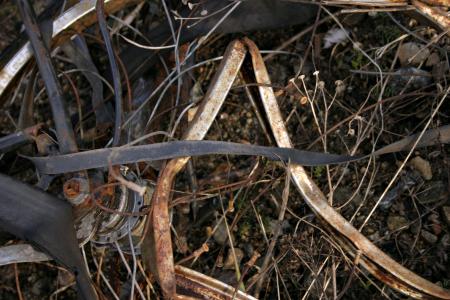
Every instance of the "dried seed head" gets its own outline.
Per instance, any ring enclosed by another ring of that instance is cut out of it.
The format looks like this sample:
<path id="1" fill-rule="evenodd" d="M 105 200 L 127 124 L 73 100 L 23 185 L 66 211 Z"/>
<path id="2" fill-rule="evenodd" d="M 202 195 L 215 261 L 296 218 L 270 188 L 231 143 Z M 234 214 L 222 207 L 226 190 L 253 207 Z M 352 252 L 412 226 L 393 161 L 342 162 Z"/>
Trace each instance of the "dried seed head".
<path id="1" fill-rule="evenodd" d="M 208 238 L 212 236 L 213 234 L 213 228 L 211 226 L 207 226 L 206 229 L 206 235 Z"/>
<path id="2" fill-rule="evenodd" d="M 228 202 L 228 206 L 227 211 L 231 213 L 234 212 L 234 203 L 233 199 L 230 199 Z"/>
<path id="3" fill-rule="evenodd" d="M 355 134 L 355 130 L 353 128 L 349 128 L 348 133 L 347 131 L 347 135 L 353 137 Z"/>
<path id="4" fill-rule="evenodd" d="M 346 87 L 345 83 L 341 80 L 337 80 L 336 82 L 335 80 L 336 89 L 336 93 L 337 95 L 341 95 L 345 92 L 346 88 Z"/>
<path id="5" fill-rule="evenodd" d="M 306 96 L 302 96 L 300 100 L 300 104 L 302 105 L 306 105 L 308 101 L 307 97 Z"/>

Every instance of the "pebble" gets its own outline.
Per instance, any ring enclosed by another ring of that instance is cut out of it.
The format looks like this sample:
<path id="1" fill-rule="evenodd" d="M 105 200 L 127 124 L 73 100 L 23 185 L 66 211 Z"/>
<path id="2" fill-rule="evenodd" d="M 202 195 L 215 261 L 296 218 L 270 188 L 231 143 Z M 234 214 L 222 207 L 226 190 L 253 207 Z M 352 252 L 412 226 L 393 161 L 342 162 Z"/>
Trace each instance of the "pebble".
<path id="1" fill-rule="evenodd" d="M 450 234 L 446 234 L 441 238 L 440 243 L 445 250 L 447 248 L 450 247 Z"/>
<path id="2" fill-rule="evenodd" d="M 395 72 L 394 81 L 393 79 L 390 85 L 396 89 L 403 89 L 407 85 L 412 88 L 416 88 L 417 89 L 426 86 L 432 82 L 431 74 L 428 72 L 414 67 L 408 66 L 410 67 L 403 67 L 399 69 Z"/>
<path id="3" fill-rule="evenodd" d="M 366 230 L 365 230 L 368 235 L 370 235 L 374 233 L 375 231 L 376 230 L 371 227 L 367 227 Z"/>
<path id="4" fill-rule="evenodd" d="M 400 46 L 399 51 L 399 58 L 401 65 L 405 66 L 408 65 L 418 65 L 423 62 L 429 57 L 430 53 L 428 49 L 418 45 L 419 44 L 412 42 L 408 42 L 410 43 L 405 43 Z M 411 62 L 408 61 L 411 59 Z"/>
<path id="5" fill-rule="evenodd" d="M 46 285 L 46 280 L 44 278 L 40 278 L 42 279 L 38 279 L 32 286 L 31 289 L 31 293 L 37 296 L 40 295 L 42 295 L 43 289 L 44 289 Z"/>
<path id="6" fill-rule="evenodd" d="M 71 273 L 67 271 L 60 271 L 58 272 L 57 281 L 59 286 L 67 286 L 75 281 L 75 276 Z"/>
<path id="7" fill-rule="evenodd" d="M 432 213 L 428 218 L 428 219 L 431 223 L 431 228 L 433 233 L 438 236 L 442 233 L 442 227 L 439 216 L 438 214 Z"/>
<path id="8" fill-rule="evenodd" d="M 426 241 L 431 244 L 433 244 L 437 242 L 438 238 L 437 236 L 425 230 L 422 230 L 421 233 L 422 238 Z"/>
<path id="9" fill-rule="evenodd" d="M 224 221 L 223 221 L 217 226 L 216 230 L 213 235 L 213 239 L 219 244 L 223 246 L 227 241 L 228 237 L 226 225 Z M 230 233 L 231 235 L 233 234 L 231 233 Z"/>
<path id="10" fill-rule="evenodd" d="M 434 224 L 434 222 L 431 226 L 432 229 L 434 234 L 438 236 L 442 233 L 442 228 L 441 224 Z"/>
<path id="11" fill-rule="evenodd" d="M 430 163 L 426 160 L 420 157 L 421 156 L 416 156 L 410 161 L 410 165 L 415 169 L 420 172 L 420 173 L 425 180 L 431 180 L 433 176 L 432 173 L 432 171 Z"/>
<path id="12" fill-rule="evenodd" d="M 369 239 L 373 242 L 375 242 L 379 240 L 380 239 L 380 235 L 378 231 L 368 236 Z"/>
<path id="13" fill-rule="evenodd" d="M 433 223 L 438 224 L 439 222 L 439 215 L 434 213 L 433 213 L 429 215 L 427 219 Z"/>
<path id="14" fill-rule="evenodd" d="M 239 267 L 241 260 L 242 260 L 244 256 L 244 252 L 240 249 L 238 248 L 234 248 L 235 255 L 234 257 L 233 252 L 231 249 L 229 249 L 228 254 L 223 266 L 224 269 L 234 269 L 236 264 L 237 264 Z M 236 256 L 236 263 L 235 262 L 235 258 Z"/>
<path id="15" fill-rule="evenodd" d="M 444 206 L 442 209 L 444 217 L 444 220 L 448 223 L 446 224 L 450 225 L 450 206 Z"/>
<path id="16" fill-rule="evenodd" d="M 434 65 L 432 69 L 432 75 L 436 82 L 437 82 L 443 79 L 448 71 L 449 69 L 448 64 L 444 61 L 443 61 Z"/>
<path id="17" fill-rule="evenodd" d="M 387 220 L 387 226 L 390 231 L 397 231 L 397 230 L 406 228 L 407 225 L 408 227 L 409 222 L 406 218 L 399 216 L 394 216 L 390 215 Z"/>
<path id="18" fill-rule="evenodd" d="M 340 185 L 334 192 L 333 195 L 334 204 L 335 202 L 337 205 L 341 205 L 347 202 L 352 196 L 354 192 L 354 190 L 349 187 Z M 358 192 L 353 198 L 351 202 L 352 203 L 356 206 L 360 205 L 363 200 L 363 198 Z"/>
<path id="19" fill-rule="evenodd" d="M 279 224 L 279 221 L 275 219 L 271 219 L 269 222 L 269 225 L 267 229 L 266 227 L 266 231 L 272 235 L 273 235 L 277 232 Z M 291 227 L 288 220 L 283 220 L 280 225 L 281 227 L 280 235 L 281 234 L 282 234 L 284 230 L 288 229 Z"/>
<path id="20" fill-rule="evenodd" d="M 428 58 L 426 62 L 426 66 L 429 67 L 431 67 L 439 63 L 440 62 L 440 58 L 438 54 L 435 52 L 433 52 Z"/>
<path id="21" fill-rule="evenodd" d="M 419 203 L 424 205 L 437 202 L 444 199 L 448 196 L 447 185 L 441 181 L 429 181 L 431 182 L 426 182 L 422 188 L 420 189 L 423 191 L 417 194 L 417 198 Z"/>

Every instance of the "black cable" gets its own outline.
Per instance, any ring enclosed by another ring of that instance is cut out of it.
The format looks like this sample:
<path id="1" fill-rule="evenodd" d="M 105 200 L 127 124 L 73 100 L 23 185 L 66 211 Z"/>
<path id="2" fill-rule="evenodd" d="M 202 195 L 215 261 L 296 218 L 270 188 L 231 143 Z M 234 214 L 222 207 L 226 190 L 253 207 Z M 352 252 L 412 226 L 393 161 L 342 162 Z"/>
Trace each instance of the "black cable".
<path id="1" fill-rule="evenodd" d="M 111 69 L 114 89 L 115 103 L 115 120 L 114 129 L 113 146 L 117 146 L 120 145 L 120 135 L 122 124 L 122 89 L 119 71 L 111 41 L 104 14 L 104 0 L 97 0 L 96 5 L 96 9 L 98 22 L 101 33 L 106 47 Z"/>
<path id="2" fill-rule="evenodd" d="M 5 136 L 4 136 L 0 138 L 0 153 L 5 153 L 11 151 L 20 147 L 26 144 L 28 144 L 34 141 L 34 137 L 33 136 L 40 126 L 34 126 Z"/>
<path id="3" fill-rule="evenodd" d="M 217 141 L 177 141 L 135 146 L 127 146 L 112 148 L 106 148 L 71 154 L 43 157 L 26 157 L 32 161 L 41 174 L 57 174 L 123 164 L 170 159 L 178 157 L 195 156 L 218 154 L 261 156 L 274 160 L 281 160 L 306 166 L 312 166 L 343 163 L 355 161 L 374 156 L 397 152 L 410 150 L 421 134 L 419 133 L 407 137 L 379 149 L 372 153 L 365 155 L 350 156 L 298 150 L 293 148 L 281 148 Z M 433 129 L 427 130 L 416 144 L 416 148 L 434 145 L 441 143 L 450 143 L 450 124 Z"/>
<path id="4" fill-rule="evenodd" d="M 86 269 L 84 261 L 78 246 L 74 224 L 72 209 L 70 204 L 49 194 L 18 181 L 10 177 L 0 174 L 0 192 L 2 196 L 0 198 L 0 228 L 16 236 L 21 239 L 31 243 L 40 250 L 46 253 L 69 270 L 75 275 L 79 294 L 79 298 L 89 300 L 97 298 L 93 285 Z"/>
<path id="5" fill-rule="evenodd" d="M 355 156 L 339 155 L 316 152 L 303 151 L 290 148 L 283 148 L 234 143 L 230 142 L 212 141 L 174 141 L 161 143 L 126 147 L 105 148 L 71 154 L 46 157 L 25 157 L 32 161 L 41 174 L 59 174 L 109 166 L 141 162 L 162 160 L 180 157 L 219 154 L 253 156 L 262 156 L 274 160 L 281 160 L 307 166 L 311 166 L 340 163 L 358 160 L 362 158 L 361 156 Z"/>
<path id="6" fill-rule="evenodd" d="M 28 0 L 16 0 L 17 5 L 34 53 L 35 58 L 39 69 L 40 74 L 44 82 L 49 100 L 56 129 L 58 143 L 61 153 L 70 153 L 77 152 L 78 150 L 72 126 L 69 119 L 61 87 L 57 79 L 56 73 L 52 63 L 49 50 L 43 40 L 43 35 L 37 22 L 35 13 L 31 5 Z"/>

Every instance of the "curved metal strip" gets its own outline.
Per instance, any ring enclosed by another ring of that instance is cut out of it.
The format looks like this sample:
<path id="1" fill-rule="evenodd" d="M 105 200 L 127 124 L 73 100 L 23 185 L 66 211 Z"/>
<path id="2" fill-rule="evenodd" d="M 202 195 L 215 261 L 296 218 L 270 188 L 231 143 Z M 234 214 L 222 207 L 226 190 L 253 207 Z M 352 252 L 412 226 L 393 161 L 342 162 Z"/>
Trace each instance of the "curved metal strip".
<path id="1" fill-rule="evenodd" d="M 293 181 L 309 206 L 327 222 L 331 226 L 341 234 L 347 238 L 368 258 L 377 265 L 384 269 L 395 277 L 419 291 L 429 296 L 444 299 L 450 299 L 450 291 L 446 290 L 419 276 L 401 265 L 383 252 L 372 243 L 329 205 L 325 197 L 314 181 L 310 178 L 301 165 L 294 164 L 290 166 Z M 268 119 L 273 131 L 278 147 L 293 147 L 289 137 L 273 90 L 270 86 L 270 79 L 262 57 L 253 41 L 246 38 L 243 40 L 249 48 L 257 82 L 265 84 L 258 87 Z M 392 288 L 398 288 L 398 286 L 388 283 Z"/>
<path id="2" fill-rule="evenodd" d="M 183 157 L 170 160 L 159 176 L 152 200 L 152 213 L 149 219 L 152 229 L 146 239 L 152 241 L 154 246 L 155 271 L 166 298 L 173 298 L 176 294 L 176 289 L 172 246 L 170 232 L 168 203 L 170 198 L 171 190 L 176 174 L 185 166 L 190 157 Z M 239 41 L 234 41 L 228 46 L 218 70 L 190 126 L 183 136 L 183 140 L 202 140 L 211 126 L 231 87 L 237 75 L 244 60 L 246 53 L 244 45 Z"/>
<path id="3" fill-rule="evenodd" d="M 51 259 L 49 256 L 42 252 L 35 250 L 31 245 L 27 244 L 15 244 L 17 245 L 12 245 L 0 247 L 0 266 L 16 263 L 38 262 L 43 261 L 47 261 Z"/>
<path id="4" fill-rule="evenodd" d="M 202 299 L 206 298 L 211 299 L 226 299 L 249 300 L 255 300 L 257 299 L 235 288 L 215 279 L 180 265 L 176 265 L 175 268 L 177 287 L 176 289 L 185 290 L 190 297 L 197 299 Z"/>

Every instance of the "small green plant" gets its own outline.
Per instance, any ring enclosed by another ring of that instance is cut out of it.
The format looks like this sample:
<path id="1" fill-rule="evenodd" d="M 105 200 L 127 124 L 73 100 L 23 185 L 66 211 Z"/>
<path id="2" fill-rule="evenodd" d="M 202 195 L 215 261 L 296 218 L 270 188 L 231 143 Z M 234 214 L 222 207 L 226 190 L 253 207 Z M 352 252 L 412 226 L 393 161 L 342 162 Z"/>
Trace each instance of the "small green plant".
<path id="1" fill-rule="evenodd" d="M 318 179 L 319 178 L 321 178 L 325 169 L 325 166 L 315 166 L 317 167 L 313 167 L 313 176 Z"/>
<path id="2" fill-rule="evenodd" d="M 376 37 L 378 41 L 382 42 L 382 44 L 385 44 L 390 42 L 394 40 L 399 37 L 402 33 L 396 26 L 386 25 L 380 25 L 375 28 L 375 37 Z"/>
<path id="3" fill-rule="evenodd" d="M 395 89 L 390 86 L 386 86 L 386 87 L 384 91 L 383 98 L 387 98 L 391 97 L 395 95 Z"/>
<path id="4" fill-rule="evenodd" d="M 251 235 L 252 229 L 252 225 L 249 221 L 245 221 L 240 225 L 239 230 L 239 235 L 242 240 L 247 241 Z"/>
<path id="5" fill-rule="evenodd" d="M 448 289 L 450 286 L 450 280 L 446 279 L 444 279 L 442 284 L 444 288 Z"/>
<path id="6" fill-rule="evenodd" d="M 363 55 L 360 51 L 354 50 L 354 57 L 351 62 L 352 68 L 355 69 L 360 69 L 360 68 L 363 64 Z"/>

